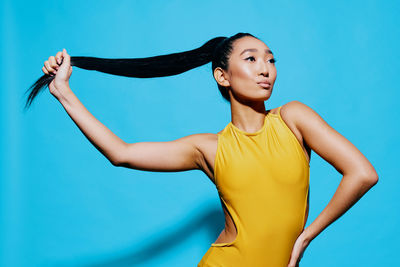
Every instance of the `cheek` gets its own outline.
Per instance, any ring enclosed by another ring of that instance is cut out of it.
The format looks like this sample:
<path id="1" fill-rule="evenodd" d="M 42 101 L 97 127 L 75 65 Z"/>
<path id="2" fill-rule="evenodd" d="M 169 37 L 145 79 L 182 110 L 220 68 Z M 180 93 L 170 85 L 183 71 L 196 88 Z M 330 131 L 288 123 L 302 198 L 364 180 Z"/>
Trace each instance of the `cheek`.
<path id="1" fill-rule="evenodd" d="M 273 76 L 274 80 L 275 80 L 277 76 L 277 72 L 276 68 L 273 68 L 272 72 L 271 70 L 271 75 Z"/>
<path id="2" fill-rule="evenodd" d="M 239 69 L 235 69 L 232 73 L 232 76 L 230 77 L 233 77 L 232 82 L 235 83 L 239 84 L 240 83 L 252 82 L 254 81 L 253 72 L 248 68 L 237 68 Z"/>

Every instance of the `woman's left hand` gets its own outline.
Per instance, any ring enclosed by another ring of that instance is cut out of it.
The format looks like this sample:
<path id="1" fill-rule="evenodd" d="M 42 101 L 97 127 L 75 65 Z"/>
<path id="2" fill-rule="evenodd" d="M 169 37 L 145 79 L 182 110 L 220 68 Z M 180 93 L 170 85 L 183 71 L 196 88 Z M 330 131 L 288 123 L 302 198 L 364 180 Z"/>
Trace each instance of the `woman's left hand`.
<path id="1" fill-rule="evenodd" d="M 305 250 L 309 244 L 310 242 L 306 235 L 305 231 L 303 229 L 303 231 L 298 237 L 293 247 L 293 248 L 288 266 L 289 267 L 295 267 L 299 266 L 300 259 L 301 259 Z"/>

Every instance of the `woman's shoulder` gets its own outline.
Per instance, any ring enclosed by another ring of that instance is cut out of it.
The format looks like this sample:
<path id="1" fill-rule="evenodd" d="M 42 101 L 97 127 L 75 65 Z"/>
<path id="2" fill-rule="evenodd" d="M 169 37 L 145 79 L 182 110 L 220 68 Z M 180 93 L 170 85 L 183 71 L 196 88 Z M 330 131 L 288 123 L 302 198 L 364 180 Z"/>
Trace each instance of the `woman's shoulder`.
<path id="1" fill-rule="evenodd" d="M 215 145 L 218 139 L 218 134 L 216 133 L 196 133 L 198 134 L 194 134 L 186 136 L 186 138 L 192 142 L 198 150 L 203 151 L 209 147 Z"/>
<path id="2" fill-rule="evenodd" d="M 270 111 L 271 113 L 279 115 L 284 121 L 290 124 L 293 123 L 300 118 L 300 119 L 305 116 L 307 116 L 307 111 L 311 109 L 309 106 L 297 100 L 293 100 L 279 106 L 275 108 Z"/>
<path id="3" fill-rule="evenodd" d="M 274 108 L 267 110 L 271 113 L 276 115 L 280 115 L 283 113 L 291 112 L 292 110 L 297 109 L 299 105 L 304 105 L 304 104 L 297 100 L 293 100 L 281 105 Z"/>
<path id="4" fill-rule="evenodd" d="M 284 122 L 291 128 L 295 127 L 296 121 L 303 111 L 305 107 L 308 107 L 306 105 L 301 102 L 297 100 L 293 100 L 279 106 L 275 108 L 270 111 L 271 113 L 279 115 Z"/>
<path id="5" fill-rule="evenodd" d="M 302 110 L 309 109 L 310 107 L 302 102 L 298 100 L 292 100 L 280 106 L 281 110 L 281 114 L 284 113 L 295 113 L 302 112 Z M 280 107 L 275 108 L 278 110 L 279 108 Z"/>

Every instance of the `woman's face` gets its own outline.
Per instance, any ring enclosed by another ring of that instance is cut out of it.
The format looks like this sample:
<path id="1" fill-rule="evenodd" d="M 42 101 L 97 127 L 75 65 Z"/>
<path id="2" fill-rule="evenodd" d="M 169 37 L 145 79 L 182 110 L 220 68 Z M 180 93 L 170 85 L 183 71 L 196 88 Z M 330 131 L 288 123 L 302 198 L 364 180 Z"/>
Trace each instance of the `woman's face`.
<path id="1" fill-rule="evenodd" d="M 233 44 L 233 50 L 230 57 L 226 74 L 226 78 L 229 83 L 228 88 L 231 99 L 233 98 L 248 102 L 263 101 L 267 100 L 271 96 L 272 90 L 277 74 L 276 68 L 274 64 L 275 60 L 269 48 L 265 43 L 258 39 L 250 36 L 246 36 L 236 40 Z"/>

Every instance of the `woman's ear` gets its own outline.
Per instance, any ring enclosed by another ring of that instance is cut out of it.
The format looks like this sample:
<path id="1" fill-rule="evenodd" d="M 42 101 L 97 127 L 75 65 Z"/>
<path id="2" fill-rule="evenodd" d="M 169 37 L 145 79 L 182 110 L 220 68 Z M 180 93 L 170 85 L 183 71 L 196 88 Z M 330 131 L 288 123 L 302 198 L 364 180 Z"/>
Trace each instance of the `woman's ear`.
<path id="1" fill-rule="evenodd" d="M 225 87 L 229 87 L 230 85 L 230 83 L 228 79 L 227 78 L 227 73 L 220 67 L 216 67 L 214 71 L 214 77 L 217 83 L 222 86 Z"/>

